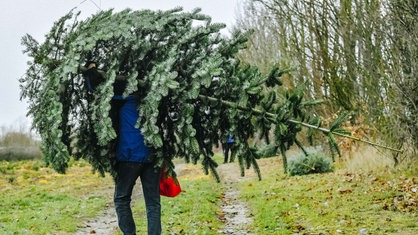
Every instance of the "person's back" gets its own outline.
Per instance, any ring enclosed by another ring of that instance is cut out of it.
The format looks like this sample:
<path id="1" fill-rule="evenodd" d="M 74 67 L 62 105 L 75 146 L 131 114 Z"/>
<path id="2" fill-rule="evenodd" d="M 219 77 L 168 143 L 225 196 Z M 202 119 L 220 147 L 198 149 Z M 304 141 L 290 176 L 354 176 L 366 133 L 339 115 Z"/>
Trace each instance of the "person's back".
<path id="1" fill-rule="evenodd" d="M 115 153 L 116 162 L 114 168 L 116 173 L 115 180 L 115 184 L 114 203 L 118 218 L 118 224 L 124 235 L 129 235 L 136 234 L 136 228 L 131 209 L 131 198 L 134 185 L 139 176 L 141 181 L 146 207 L 147 218 L 148 222 L 148 235 L 157 235 L 161 234 L 161 212 L 159 184 L 161 173 L 161 168 L 156 167 L 154 158 L 149 148 L 145 145 L 143 136 L 140 129 L 136 127 L 137 121 L 139 116 L 138 103 L 140 98 L 136 95 L 130 95 L 126 97 L 122 97 L 124 85 L 114 88 L 115 95 L 112 100 L 112 107 L 109 115 L 112 120 L 112 125 L 117 134 Z M 95 62 L 90 61 L 86 63 L 84 74 L 86 85 L 86 91 L 91 95 L 95 92 L 96 88 L 104 81 L 104 75 L 97 70 L 97 66 Z"/>
<path id="2" fill-rule="evenodd" d="M 121 107 L 119 111 L 119 140 L 117 152 L 116 157 L 118 161 L 148 162 L 150 162 L 150 159 L 147 159 L 150 153 L 149 148 L 145 145 L 143 136 L 139 128 L 135 127 L 139 116 L 137 108 L 138 98 L 137 96 L 132 95 L 123 99 L 124 103 Z"/>
<path id="3" fill-rule="evenodd" d="M 154 159 L 148 147 L 145 145 L 143 136 L 140 129 L 135 127 L 139 116 L 139 111 L 137 110 L 138 100 L 137 96 L 132 95 L 124 98 L 124 102 L 119 111 L 119 137 L 116 158 L 116 164 L 115 168 L 116 172 L 114 201 L 118 219 L 119 226 L 124 235 L 132 234 L 136 234 L 136 228 L 131 209 L 131 199 L 133 188 L 138 177 L 141 181 L 146 207 L 148 226 L 148 235 L 154 235 L 161 234 L 161 211 L 159 187 L 159 181 L 161 172 L 160 168 L 155 167 Z"/>

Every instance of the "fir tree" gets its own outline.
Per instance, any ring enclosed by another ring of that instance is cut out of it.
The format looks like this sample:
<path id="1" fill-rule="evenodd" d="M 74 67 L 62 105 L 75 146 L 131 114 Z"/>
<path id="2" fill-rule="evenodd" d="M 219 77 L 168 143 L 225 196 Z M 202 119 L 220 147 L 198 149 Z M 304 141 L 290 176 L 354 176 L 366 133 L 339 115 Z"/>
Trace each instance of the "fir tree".
<path id="1" fill-rule="evenodd" d="M 294 90 L 279 94 L 277 88 L 282 85 L 280 77 L 291 70 L 287 68 L 272 67 L 270 74 L 264 75 L 254 66 L 241 63 L 236 55 L 246 44 L 248 32 L 235 31 L 230 38 L 219 33 L 225 24 L 212 23 L 211 18 L 200 13 L 200 9 L 184 13 L 180 7 L 169 11 L 143 10 L 139 11 L 125 10 L 120 12 L 102 11 L 85 20 L 78 20 L 78 14 L 69 13 L 56 22 L 42 44 L 35 41 L 29 34 L 21 40 L 31 58 L 26 74 L 21 80 L 22 97 L 28 100 L 30 105 L 28 114 L 33 117 L 33 126 L 41 135 L 44 160 L 58 172 L 65 173 L 71 156 L 86 159 L 99 173 L 111 172 L 114 140 L 117 136 L 110 117 L 111 101 L 114 94 L 113 85 L 121 78 L 127 83 L 124 95 L 139 92 L 141 99 L 138 109 L 140 115 L 137 124 L 142 130 L 147 145 L 154 149 L 159 165 L 164 165 L 173 175 L 174 157 L 184 158 L 186 162 L 196 163 L 201 161 L 205 173 L 211 173 L 219 180 L 216 170 L 217 164 L 213 159 L 213 147 L 232 133 L 238 148 L 237 155 L 242 171 L 251 167 L 261 176 L 257 161 L 259 152 L 256 147 L 250 144 L 250 140 L 260 137 L 271 143 L 275 152 L 281 152 L 286 167 L 285 151 L 294 144 L 303 147 L 296 137 L 303 125 L 319 129 L 318 119 L 310 119 L 307 107 L 320 101 L 303 101 L 304 93 L 303 85 Z M 105 80 L 91 96 L 85 92 L 83 78 L 80 74 L 86 61 L 97 62 Z M 337 149 L 332 132 L 321 130 L 330 136 L 332 148 Z M 334 131 L 345 132 L 338 128 L 344 119 L 339 119 L 333 125 Z M 273 129 L 273 140 L 269 139 L 269 131 Z"/>

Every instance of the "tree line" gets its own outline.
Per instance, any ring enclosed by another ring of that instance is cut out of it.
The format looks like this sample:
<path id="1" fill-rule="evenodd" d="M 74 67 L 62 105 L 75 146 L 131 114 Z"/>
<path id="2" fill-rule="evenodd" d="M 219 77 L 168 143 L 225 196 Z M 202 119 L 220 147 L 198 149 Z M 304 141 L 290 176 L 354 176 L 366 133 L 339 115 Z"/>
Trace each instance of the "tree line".
<path id="1" fill-rule="evenodd" d="M 322 99 L 326 101 L 324 105 L 313 107 L 320 116 L 330 117 L 342 112 L 351 112 L 351 125 L 364 125 L 368 126 L 370 136 L 387 144 L 403 150 L 405 156 L 415 156 L 418 145 L 418 109 L 417 34 L 418 2 L 411 0 L 337 0 L 306 1 L 286 0 L 246 0 L 237 21 L 237 28 L 255 31 L 250 38 L 248 48 L 240 55 L 243 60 L 256 65 L 262 70 L 276 64 L 282 67 L 296 67 L 295 71 L 284 79 L 287 86 L 291 88 L 303 83 L 307 86 L 306 96 L 310 99 Z M 402 156 L 395 153 L 394 159 L 397 163 Z"/>

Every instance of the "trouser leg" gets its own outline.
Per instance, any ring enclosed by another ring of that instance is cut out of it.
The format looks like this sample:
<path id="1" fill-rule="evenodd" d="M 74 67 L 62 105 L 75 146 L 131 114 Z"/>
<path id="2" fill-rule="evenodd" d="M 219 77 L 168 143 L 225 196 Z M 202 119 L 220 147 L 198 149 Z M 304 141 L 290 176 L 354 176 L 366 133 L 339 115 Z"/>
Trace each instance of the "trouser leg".
<path id="1" fill-rule="evenodd" d="M 230 162 L 234 162 L 236 153 L 236 146 L 234 146 L 234 143 L 230 143 L 230 152 L 231 150 Z"/>
<path id="2" fill-rule="evenodd" d="M 145 164 L 142 173 L 140 177 L 141 179 L 146 208 L 148 227 L 148 235 L 160 235 L 162 231 L 161 224 L 161 211 L 160 196 L 159 185 L 161 173 L 161 168 L 154 167 L 154 164 Z"/>
<path id="3" fill-rule="evenodd" d="M 142 165 L 141 163 L 123 162 L 119 162 L 116 166 L 117 175 L 115 179 L 115 184 L 114 203 L 118 219 L 118 224 L 120 228 L 124 235 L 132 235 L 136 234 L 136 228 L 132 213 L 131 206 L 131 200 L 132 192 L 133 188 L 141 170 Z"/>
<path id="4" fill-rule="evenodd" d="M 222 143 L 222 147 L 224 156 L 224 163 L 227 163 L 228 161 L 229 148 L 229 144 L 228 143 L 224 143 L 223 145 Z"/>

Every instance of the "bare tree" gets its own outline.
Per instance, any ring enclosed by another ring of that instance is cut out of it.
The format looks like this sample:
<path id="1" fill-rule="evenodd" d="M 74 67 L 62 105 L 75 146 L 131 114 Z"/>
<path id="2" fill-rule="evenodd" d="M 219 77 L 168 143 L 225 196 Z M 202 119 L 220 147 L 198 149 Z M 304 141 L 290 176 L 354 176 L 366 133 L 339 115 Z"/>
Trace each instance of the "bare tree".
<path id="1" fill-rule="evenodd" d="M 266 64 L 297 65 L 298 69 L 287 81 L 291 86 L 304 82 L 308 84 L 309 91 L 306 95 L 310 98 L 319 98 L 327 100 L 326 107 L 316 107 L 318 114 L 331 116 L 342 111 L 351 111 L 353 124 L 364 119 L 365 124 L 376 127 L 376 137 L 398 147 L 403 143 L 410 142 L 414 150 L 418 147 L 417 140 L 418 129 L 417 124 L 417 57 L 417 2 L 410 0 L 386 0 L 382 1 L 342 0 L 301 1 L 291 0 L 247 0 L 237 27 L 254 29 L 254 33 L 248 50 L 243 58 L 252 61 L 257 60 L 261 66 Z M 400 127 L 393 130 L 393 126 Z"/>

